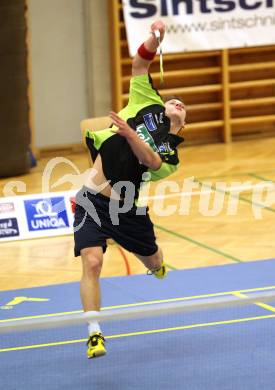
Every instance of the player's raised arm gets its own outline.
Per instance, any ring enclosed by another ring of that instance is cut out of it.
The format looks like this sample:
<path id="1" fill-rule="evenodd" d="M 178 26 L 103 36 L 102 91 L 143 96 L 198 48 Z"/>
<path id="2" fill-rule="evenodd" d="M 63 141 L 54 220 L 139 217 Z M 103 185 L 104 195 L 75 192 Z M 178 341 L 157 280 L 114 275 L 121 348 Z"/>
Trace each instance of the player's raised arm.
<path id="1" fill-rule="evenodd" d="M 121 136 L 125 137 L 135 155 L 142 164 L 148 167 L 153 170 L 158 170 L 162 163 L 160 156 L 148 145 L 144 141 L 138 137 L 137 133 L 122 119 L 114 112 L 110 112 L 110 117 L 112 121 L 117 127 L 117 129 L 113 131 Z"/>
<path id="2" fill-rule="evenodd" d="M 159 44 L 155 34 L 155 30 L 159 30 L 160 34 L 160 41 L 162 41 L 164 37 L 165 31 L 165 24 L 161 21 L 155 21 L 151 26 L 151 33 L 147 40 L 139 47 L 137 52 L 133 59 L 132 66 L 132 76 L 140 75 L 148 73 L 149 67 L 156 53 Z"/>

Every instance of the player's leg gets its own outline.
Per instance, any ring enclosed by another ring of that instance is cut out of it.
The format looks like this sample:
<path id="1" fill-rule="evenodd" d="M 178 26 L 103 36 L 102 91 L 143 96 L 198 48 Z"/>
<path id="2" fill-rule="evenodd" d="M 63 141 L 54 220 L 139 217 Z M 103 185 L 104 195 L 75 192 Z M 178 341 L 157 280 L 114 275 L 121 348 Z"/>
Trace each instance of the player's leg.
<path id="1" fill-rule="evenodd" d="M 80 294 L 84 312 L 91 311 L 100 311 L 100 303 L 101 299 L 100 294 L 99 278 L 102 266 L 103 260 L 103 252 L 102 247 L 91 247 L 89 248 L 85 248 L 81 250 L 82 270 L 82 277 L 80 283 Z"/>
<path id="2" fill-rule="evenodd" d="M 104 339 L 98 322 L 92 320 L 93 315 L 99 314 L 101 303 L 101 299 L 99 279 L 103 261 L 103 251 L 102 247 L 91 247 L 89 248 L 85 248 L 81 250 L 82 268 L 82 277 L 80 283 L 80 293 L 84 312 L 89 319 L 87 320 L 88 326 L 89 338 L 87 344 L 88 348 L 87 353 L 88 358 L 91 358 L 105 355 L 106 351 L 104 343 Z"/>
<path id="3" fill-rule="evenodd" d="M 106 240 L 108 237 L 103 230 L 100 222 L 102 218 L 108 215 L 109 207 L 108 198 L 103 197 L 99 194 L 96 194 L 87 187 L 83 187 L 76 197 L 76 202 L 74 226 L 75 254 L 76 257 L 81 255 L 82 263 L 82 276 L 80 284 L 80 293 L 84 312 L 87 317 L 89 336 L 87 354 L 89 358 L 105 355 L 106 351 L 104 345 L 104 339 L 98 322 L 93 320 L 93 316 L 98 315 L 100 310 L 100 290 L 99 279 L 103 261 L 103 254 L 106 249 Z"/>
<path id="4" fill-rule="evenodd" d="M 120 214 L 120 224 L 113 229 L 112 234 L 112 238 L 120 245 L 127 250 L 135 254 L 135 255 L 148 269 L 151 274 L 161 279 L 165 277 L 167 272 L 166 267 L 163 261 L 163 254 L 161 249 L 157 245 L 154 230 L 154 226 L 147 211 L 145 214 L 137 213 L 137 209 L 133 209 L 126 213 Z"/>
<path id="5" fill-rule="evenodd" d="M 166 276 L 167 272 L 166 266 L 163 260 L 163 254 L 162 249 L 158 247 L 157 251 L 152 255 L 146 256 L 140 255 L 136 253 L 135 254 L 135 255 L 145 266 L 149 271 L 148 273 L 153 275 L 159 279 L 163 279 Z"/>

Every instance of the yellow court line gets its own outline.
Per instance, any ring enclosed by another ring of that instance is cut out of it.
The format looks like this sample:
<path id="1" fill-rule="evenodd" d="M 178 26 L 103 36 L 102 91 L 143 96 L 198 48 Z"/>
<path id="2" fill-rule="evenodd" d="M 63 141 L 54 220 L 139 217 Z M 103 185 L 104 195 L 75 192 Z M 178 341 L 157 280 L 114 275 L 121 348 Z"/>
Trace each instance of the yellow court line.
<path id="1" fill-rule="evenodd" d="M 113 335 L 107 336 L 103 336 L 107 339 L 111 339 L 149 334 L 162 333 L 171 331 L 175 331 L 206 327 L 221 325 L 233 324 L 266 319 L 275 318 L 275 314 L 271 314 L 269 315 L 236 319 L 220 321 L 205 323 L 201 323 L 189 325 L 168 328 L 156 329 L 120 334 Z M 40 348 L 44 347 L 48 347 L 78 343 L 87 341 L 87 339 L 79 339 L 75 340 L 70 340 L 66 341 L 32 345 L 15 347 L 9 348 L 0 349 L 0 353 L 14 351 L 32 349 Z"/>
<path id="2" fill-rule="evenodd" d="M 243 293 L 261 291 L 265 291 L 275 289 L 275 286 L 266 286 L 266 287 L 237 290 L 215 293 L 184 297 L 174 298 L 159 300 L 147 301 L 129 304 L 125 304 L 113 306 L 109 306 L 101 308 L 101 310 L 106 310 L 122 308 L 134 307 L 148 305 L 153 304 L 173 302 L 189 300 L 204 298 L 215 297 L 229 295 L 233 295 L 237 293 Z M 13 321 L 18 321 L 28 319 L 45 318 L 49 317 L 66 315 L 82 313 L 82 310 L 75 310 L 77 311 L 61 312 L 53 313 L 40 315 L 20 317 L 18 318 L 12 318 L 1 320 L 0 319 L 0 323 L 3 323 Z"/>
<path id="3" fill-rule="evenodd" d="M 275 307 L 272 306 L 261 302 L 255 302 L 254 305 L 258 305 L 257 306 L 265 309 L 272 312 L 275 312 Z M 244 294 L 237 292 L 235 293 L 234 294 L 234 295 L 240 298 L 248 298 L 248 296 Z"/>
<path id="4" fill-rule="evenodd" d="M 274 312 L 275 312 L 275 308 L 273 306 L 263 303 L 259 303 L 261 302 L 255 304 L 259 305 L 258 306 L 263 308 L 269 311 Z"/>

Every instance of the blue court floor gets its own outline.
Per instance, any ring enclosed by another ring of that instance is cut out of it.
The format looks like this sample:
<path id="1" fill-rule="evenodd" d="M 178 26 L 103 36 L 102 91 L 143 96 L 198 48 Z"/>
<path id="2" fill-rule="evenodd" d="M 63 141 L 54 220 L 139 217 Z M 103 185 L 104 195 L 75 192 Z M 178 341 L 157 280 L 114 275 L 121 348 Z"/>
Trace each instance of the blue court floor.
<path id="1" fill-rule="evenodd" d="M 261 303 L 257 304 L 150 318 L 108 323 L 101 325 L 106 337 L 107 355 L 101 358 L 88 360 L 85 355 L 87 330 L 85 325 L 75 327 L 59 328 L 0 335 L 0 390 L 58 390 L 67 389 L 111 390 L 154 389 L 217 390 L 275 390 L 275 302 Z M 165 280 L 158 280 L 151 276 L 143 275 L 102 279 L 102 303 L 105 311 L 110 307 L 155 301 L 159 302 L 187 297 L 192 300 L 230 295 L 243 297 L 268 291 L 275 291 L 275 259 L 262 261 L 179 271 L 171 271 Z M 76 313 L 81 311 L 78 283 L 67 284 L 0 292 L 0 321 L 4 324 L 5 320 L 32 316 L 47 317 L 55 313 Z"/>

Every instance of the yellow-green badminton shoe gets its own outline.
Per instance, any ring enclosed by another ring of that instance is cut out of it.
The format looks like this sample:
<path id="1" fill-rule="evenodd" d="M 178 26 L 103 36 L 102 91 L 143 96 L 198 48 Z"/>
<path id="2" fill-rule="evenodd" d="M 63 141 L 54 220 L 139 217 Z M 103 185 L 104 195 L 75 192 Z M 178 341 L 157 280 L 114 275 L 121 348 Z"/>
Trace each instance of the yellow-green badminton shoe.
<path id="1" fill-rule="evenodd" d="M 106 354 L 105 344 L 105 340 L 102 334 L 100 333 L 93 333 L 89 338 L 87 342 L 87 347 L 88 345 L 87 352 L 87 357 L 90 358 L 88 359 L 102 356 Z"/>
<path id="2" fill-rule="evenodd" d="M 150 275 L 151 275 L 151 274 L 155 276 L 156 278 L 160 279 L 164 279 L 166 277 L 167 273 L 167 268 L 165 263 L 163 262 L 160 268 L 155 270 L 150 270 L 146 273 Z"/>

